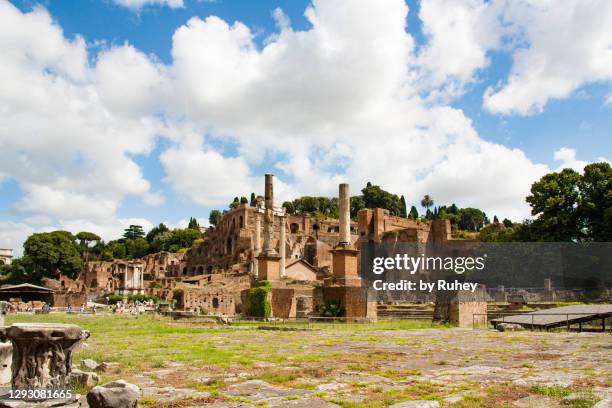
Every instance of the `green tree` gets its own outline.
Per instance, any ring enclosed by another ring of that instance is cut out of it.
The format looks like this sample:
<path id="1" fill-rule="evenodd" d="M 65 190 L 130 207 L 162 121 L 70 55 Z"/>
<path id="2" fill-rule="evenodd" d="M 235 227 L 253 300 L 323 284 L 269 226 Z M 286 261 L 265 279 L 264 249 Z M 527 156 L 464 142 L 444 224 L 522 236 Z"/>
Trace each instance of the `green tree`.
<path id="1" fill-rule="evenodd" d="M 238 197 L 236 196 L 232 202 L 229 206 L 230 209 L 234 209 L 238 207 L 240 205 L 240 201 Z"/>
<path id="2" fill-rule="evenodd" d="M 77 233 L 76 238 L 78 239 L 81 246 L 89 246 L 90 243 L 93 242 L 101 241 L 101 237 L 100 237 L 94 233 L 85 231 L 84 231 Z"/>
<path id="3" fill-rule="evenodd" d="M 74 279 L 79 273 L 83 266 L 83 261 L 75 241 L 76 237 L 68 231 L 54 231 L 46 233 L 37 233 L 30 236 L 24 243 L 24 255 L 31 263 L 31 272 L 35 278 L 47 277 L 56 278 L 62 274 Z"/>
<path id="4" fill-rule="evenodd" d="M 137 237 L 137 238 L 125 240 L 125 246 L 128 258 L 134 259 L 137 258 L 141 258 L 149 253 L 149 243 L 142 237 Z"/>
<path id="5" fill-rule="evenodd" d="M 407 207 L 405 199 L 406 198 L 402 195 L 401 194 L 400 201 L 400 216 L 404 218 L 407 218 Z"/>
<path id="6" fill-rule="evenodd" d="M 36 284 L 40 283 L 40 277 L 31 276 L 33 275 L 27 272 L 32 269 L 30 265 L 28 265 L 29 261 L 27 257 L 22 257 L 22 258 L 13 260 L 13 262 L 9 265 L 0 265 L 0 284 L 14 284 L 29 283 Z"/>
<path id="7" fill-rule="evenodd" d="M 351 197 L 350 202 L 350 214 L 351 218 L 353 218 L 357 217 L 359 211 L 365 208 L 365 203 L 363 197 L 364 196 L 359 195 Z"/>
<path id="8" fill-rule="evenodd" d="M 201 238 L 201 233 L 197 230 L 186 228 L 188 229 L 177 229 L 173 231 L 173 237 L 171 243 L 179 246 L 179 248 L 190 248 L 195 240 Z"/>
<path id="9" fill-rule="evenodd" d="M 123 238 L 128 239 L 132 239 L 141 238 L 145 236 L 142 226 L 138 225 L 130 225 L 129 227 L 124 230 Z"/>
<path id="10" fill-rule="evenodd" d="M 486 214 L 479 209 L 473 208 L 463 208 L 459 210 L 459 228 L 463 230 L 475 231 L 479 231 L 484 225 L 486 220 Z"/>
<path id="11" fill-rule="evenodd" d="M 158 235 L 166 232 L 170 229 L 162 223 L 161 222 L 158 226 L 154 227 L 148 232 L 146 236 L 146 240 L 151 243 Z"/>
<path id="12" fill-rule="evenodd" d="M 496 224 L 500 223 L 499 222 L 499 220 L 497 216 L 495 214 L 494 216 L 493 223 Z"/>
<path id="13" fill-rule="evenodd" d="M 218 210 L 214 209 L 210 211 L 209 218 L 209 223 L 214 226 L 217 226 L 220 221 L 222 217 L 222 213 Z"/>
<path id="14" fill-rule="evenodd" d="M 421 206 L 425 208 L 426 208 L 427 211 L 429 211 L 429 208 L 434 205 L 434 202 L 430 195 L 428 195 L 426 194 L 421 201 Z"/>
<path id="15" fill-rule="evenodd" d="M 401 202 L 399 197 L 386 191 L 375 185 L 369 183 L 362 191 L 365 208 L 383 208 L 389 210 L 390 215 L 401 216 Z"/>
<path id="16" fill-rule="evenodd" d="M 150 243 L 150 249 L 152 252 L 167 251 L 169 250 L 170 245 L 172 245 L 174 237 L 174 232 L 169 230 L 163 232 L 156 235 L 154 239 Z"/>
<path id="17" fill-rule="evenodd" d="M 79 241 L 80 250 L 82 255 L 86 263 L 89 259 L 90 249 L 90 243 L 93 242 L 99 243 L 101 241 L 101 237 L 100 237 L 94 233 L 85 231 L 80 231 L 82 232 L 77 233 L 76 237 Z"/>
<path id="18" fill-rule="evenodd" d="M 242 196 L 240 199 L 240 203 L 241 205 L 244 204 L 248 204 L 249 202 L 249 201 L 246 197 Z"/>
<path id="19" fill-rule="evenodd" d="M 191 217 L 190 218 L 188 225 L 188 229 L 198 230 L 199 232 L 199 225 L 196 219 L 197 218 Z"/>
<path id="20" fill-rule="evenodd" d="M 295 207 L 292 201 L 284 201 L 282 205 L 285 209 L 287 214 L 291 215 L 295 214 Z"/>
<path id="21" fill-rule="evenodd" d="M 256 196 L 254 192 L 252 192 L 250 198 L 250 206 L 252 207 L 256 207 Z"/>
<path id="22" fill-rule="evenodd" d="M 578 184 L 581 178 L 580 174 L 573 170 L 565 168 L 561 171 L 547 174 L 531 186 L 531 194 L 525 199 L 532 207 L 531 214 L 537 216 L 533 226 L 538 233 L 541 241 L 570 241 L 581 239 L 583 235 L 578 212 L 578 206 L 580 199 Z"/>
<path id="23" fill-rule="evenodd" d="M 414 205 L 412 206 L 411 207 L 410 212 L 408 216 L 410 219 L 414 220 L 418 219 L 419 215 L 416 207 Z"/>
<path id="24" fill-rule="evenodd" d="M 585 166 L 583 175 L 577 184 L 581 195 L 581 199 L 578 208 L 578 214 L 581 225 L 585 228 L 587 237 L 590 240 L 600 242 L 612 242 L 612 168 L 609 163 L 602 162 L 600 163 L 593 163 Z"/>
<path id="25" fill-rule="evenodd" d="M 117 240 L 109 242 L 106 246 L 103 256 L 104 260 L 121 259 L 126 258 L 127 254 L 126 247 L 124 243 Z"/>

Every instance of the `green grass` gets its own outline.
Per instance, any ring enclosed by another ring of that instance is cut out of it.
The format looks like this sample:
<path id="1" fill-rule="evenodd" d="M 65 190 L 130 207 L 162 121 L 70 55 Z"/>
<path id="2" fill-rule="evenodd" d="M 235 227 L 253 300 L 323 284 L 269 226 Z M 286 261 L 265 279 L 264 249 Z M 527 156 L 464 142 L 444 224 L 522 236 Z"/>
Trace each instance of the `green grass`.
<path id="1" fill-rule="evenodd" d="M 554 397 L 563 397 L 568 395 L 572 393 L 572 391 L 568 389 L 560 387 L 554 386 L 534 386 L 529 389 L 530 392 L 542 395 Z"/>
<path id="2" fill-rule="evenodd" d="M 265 338 L 289 338 L 293 346 L 295 363 L 320 363 L 328 356 L 319 349 L 303 350 L 304 345 L 299 342 L 300 332 L 268 332 L 255 329 L 262 323 L 243 324 L 236 327 L 216 326 L 199 328 L 178 323 L 161 316 L 87 315 L 53 313 L 47 315 L 13 314 L 6 316 L 6 325 L 16 322 L 49 322 L 75 324 L 91 332 L 85 346 L 78 348 L 73 358 L 78 363 L 81 359 L 90 358 L 99 362 L 105 361 L 120 362 L 122 373 L 105 375 L 103 380 L 119 379 L 119 374 L 135 375 L 144 372 L 167 367 L 170 361 L 193 367 L 215 366 L 219 369 L 235 366 L 252 367 L 255 362 L 261 361 L 279 364 L 286 360 L 288 349 L 284 348 L 270 347 Z M 350 341 L 366 341 L 374 344 L 385 339 L 376 335 L 376 331 L 439 328 L 449 327 L 425 321 L 385 320 L 376 323 L 366 324 L 336 324 L 315 323 L 310 326 L 327 333 L 351 331 L 362 335 L 347 336 L 340 332 L 335 338 L 340 343 Z"/>

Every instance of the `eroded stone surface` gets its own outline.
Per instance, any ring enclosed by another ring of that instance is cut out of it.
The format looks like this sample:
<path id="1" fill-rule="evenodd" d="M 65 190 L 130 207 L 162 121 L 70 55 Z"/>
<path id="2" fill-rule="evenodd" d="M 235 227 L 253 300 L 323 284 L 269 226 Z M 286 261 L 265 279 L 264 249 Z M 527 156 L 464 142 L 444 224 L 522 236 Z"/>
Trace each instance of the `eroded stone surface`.
<path id="1" fill-rule="evenodd" d="M 275 406 L 315 406 L 330 407 L 339 404 L 367 404 L 374 399 L 399 402 L 408 398 L 432 403 L 425 396 L 439 401 L 442 408 L 461 401 L 464 397 L 487 398 L 488 390 L 507 387 L 500 406 L 563 406 L 563 396 L 549 397 L 537 394 L 532 388 L 560 387 L 576 394 L 591 393 L 599 398 L 612 397 L 608 380 L 612 367 L 609 335 L 568 333 L 475 331 L 454 329 L 444 330 L 352 331 L 321 330 L 314 332 L 258 332 L 255 339 L 252 331 L 238 330 L 205 336 L 220 351 L 231 350 L 242 357 L 253 358 L 254 364 L 245 365 L 234 363 L 224 367 L 208 364 L 203 367 L 185 365 L 141 372 L 134 375 L 134 379 L 147 382 L 145 394 L 156 400 L 154 390 L 169 387 L 179 389 L 211 387 L 210 403 L 197 402 L 197 406 L 236 407 L 235 403 Z M 191 398 L 196 390 L 176 394 L 178 399 Z M 215 401 L 215 395 L 233 401 Z"/>
<path id="2" fill-rule="evenodd" d="M 275 387 L 264 381 L 260 380 L 250 380 L 229 387 L 225 394 L 235 396 L 244 397 L 254 402 L 259 402 L 285 398 L 288 397 L 304 396 L 312 393 L 311 391 L 300 389 L 295 389 L 280 387 Z"/>

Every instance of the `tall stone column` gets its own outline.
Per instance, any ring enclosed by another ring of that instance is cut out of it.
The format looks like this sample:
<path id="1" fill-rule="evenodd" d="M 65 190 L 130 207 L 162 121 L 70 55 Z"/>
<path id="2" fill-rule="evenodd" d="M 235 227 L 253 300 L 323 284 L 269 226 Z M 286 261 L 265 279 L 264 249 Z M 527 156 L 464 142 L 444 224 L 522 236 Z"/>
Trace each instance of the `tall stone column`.
<path id="1" fill-rule="evenodd" d="M 272 238 L 274 227 L 273 198 L 273 174 L 265 174 L 265 202 L 264 225 L 264 234 L 263 253 L 267 255 L 278 255 L 272 245 Z"/>
<path id="2" fill-rule="evenodd" d="M 127 266 L 128 265 L 124 265 L 124 280 L 123 287 L 124 291 L 127 290 L 128 286 Z"/>
<path id="3" fill-rule="evenodd" d="M 343 183 L 339 185 L 339 220 L 340 224 L 339 229 L 339 244 L 342 246 L 349 247 L 351 244 L 350 231 L 350 202 L 349 187 L 348 183 Z"/>
<path id="4" fill-rule="evenodd" d="M 140 270 L 140 287 L 143 291 L 144 294 L 144 268 Z"/>
<path id="5" fill-rule="evenodd" d="M 358 256 L 359 252 L 351 245 L 350 234 L 350 200 L 348 183 L 339 184 L 339 214 L 340 218 L 339 241 L 332 252 L 332 268 L 333 276 L 325 279 L 322 289 L 322 304 L 335 303 L 344 309 L 344 316 L 349 319 L 356 319 L 377 320 L 376 302 L 368 296 L 368 288 L 361 286 L 361 280 L 359 274 Z"/>
<path id="6" fill-rule="evenodd" d="M 361 282 L 359 277 L 357 257 L 359 252 L 352 247 L 350 237 L 350 206 L 349 185 L 345 183 L 339 184 L 339 205 L 340 227 L 339 231 L 340 235 L 338 244 L 334 249 L 332 253 L 332 269 L 333 275 L 337 282 L 349 286 L 359 286 Z"/>
<path id="7" fill-rule="evenodd" d="M 280 221 L 279 247 L 279 254 L 280 258 L 279 265 L 279 272 L 281 278 L 285 276 L 286 256 L 286 217 L 283 215 L 279 217 Z"/>
<path id="8" fill-rule="evenodd" d="M 274 281 L 278 281 L 280 277 L 279 270 L 279 264 L 280 258 L 276 250 L 272 244 L 272 238 L 274 226 L 273 193 L 273 174 L 265 174 L 265 199 L 264 222 L 264 234 L 263 251 L 258 257 L 258 279 Z"/>

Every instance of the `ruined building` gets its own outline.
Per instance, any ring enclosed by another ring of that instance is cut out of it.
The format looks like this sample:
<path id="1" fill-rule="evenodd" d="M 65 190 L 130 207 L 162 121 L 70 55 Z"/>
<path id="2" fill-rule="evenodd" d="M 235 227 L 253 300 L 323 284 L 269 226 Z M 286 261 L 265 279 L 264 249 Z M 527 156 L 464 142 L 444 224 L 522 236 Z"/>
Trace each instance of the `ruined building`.
<path id="1" fill-rule="evenodd" d="M 13 255 L 13 250 L 11 249 L 6 249 L 0 248 L 0 265 L 9 265 L 12 263 Z"/>
<path id="2" fill-rule="evenodd" d="M 273 176 L 269 174 L 265 178 L 265 198 L 258 200 L 256 207 L 244 204 L 225 212 L 217 226 L 206 229 L 204 238 L 185 253 L 158 252 L 137 260 L 120 260 L 88 262 L 80 278 L 91 298 L 109 294 L 127 295 L 144 293 L 157 296 L 171 303 L 176 309 L 222 315 L 244 314 L 248 312 L 248 292 L 254 283 L 264 279 L 271 282 L 270 299 L 273 317 L 295 317 L 316 315 L 330 302 L 341 305 L 346 316 L 352 318 L 376 318 L 373 303 L 361 286 L 359 252 L 368 243 L 396 243 L 403 242 L 444 247 L 451 243 L 464 246 L 466 241 L 452 240 L 449 221 L 443 220 L 423 222 L 392 216 L 384 209 L 366 209 L 359 211 L 356 222 L 350 219 L 350 201 L 347 184 L 341 184 L 339 190 L 340 219 L 321 219 L 305 214 L 289 215 L 274 202 Z"/>

